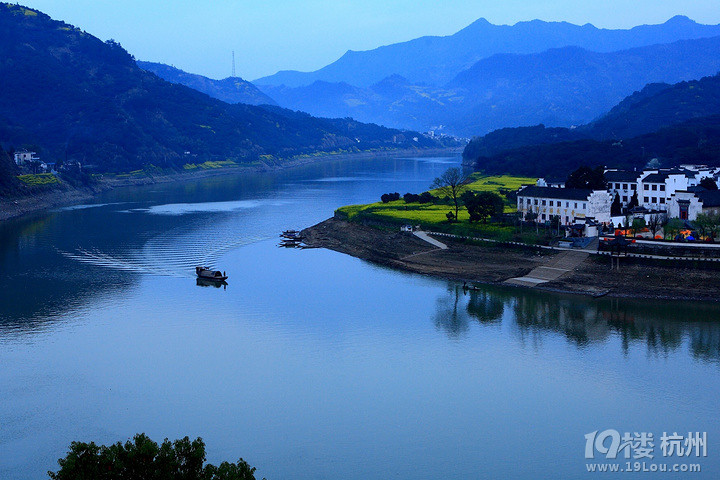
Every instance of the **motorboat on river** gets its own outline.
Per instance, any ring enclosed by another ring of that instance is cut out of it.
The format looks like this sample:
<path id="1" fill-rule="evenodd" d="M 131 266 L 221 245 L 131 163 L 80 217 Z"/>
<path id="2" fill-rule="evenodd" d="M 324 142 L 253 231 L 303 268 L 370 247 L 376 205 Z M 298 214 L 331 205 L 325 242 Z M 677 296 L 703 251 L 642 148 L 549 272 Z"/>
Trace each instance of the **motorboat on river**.
<path id="1" fill-rule="evenodd" d="M 228 277 L 225 273 L 217 270 L 212 270 L 208 267 L 196 266 L 196 275 L 201 279 L 219 282 L 224 282 Z"/>

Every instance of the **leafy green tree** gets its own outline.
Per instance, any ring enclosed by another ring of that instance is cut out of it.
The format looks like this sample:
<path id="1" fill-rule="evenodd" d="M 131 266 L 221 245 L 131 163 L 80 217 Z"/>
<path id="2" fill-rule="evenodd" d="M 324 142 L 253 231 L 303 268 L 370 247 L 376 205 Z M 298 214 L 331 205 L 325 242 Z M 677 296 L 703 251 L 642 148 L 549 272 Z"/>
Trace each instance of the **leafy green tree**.
<path id="1" fill-rule="evenodd" d="M 631 225 L 631 229 L 633 234 L 633 236 L 637 235 L 640 231 L 646 227 L 646 223 L 645 219 L 641 218 L 634 218 L 632 221 Z"/>
<path id="2" fill-rule="evenodd" d="M 431 188 L 435 189 L 443 196 L 452 200 L 455 208 L 454 218 L 457 219 L 459 211 L 459 199 L 462 194 L 467 188 L 465 184 L 468 178 L 468 177 L 460 168 L 454 167 L 447 170 L 432 182 Z"/>
<path id="3" fill-rule="evenodd" d="M 119 442 L 109 446 L 99 446 L 94 443 L 72 442 L 67 456 L 58 460 L 60 470 L 56 472 L 47 472 L 51 480 L 253 480 L 256 469 L 247 464 L 242 458 L 236 463 L 222 462 L 218 468 L 210 464 L 205 465 L 205 445 L 201 438 L 192 441 L 187 437 L 171 442 L 166 438 L 160 446 L 144 434 L 137 434 L 132 440 L 123 444 Z"/>
<path id="4" fill-rule="evenodd" d="M 678 218 L 671 218 L 668 222 L 665 228 L 665 234 L 670 236 L 670 239 L 674 239 L 684 227 L 684 222 Z"/>
<path id="5" fill-rule="evenodd" d="M 711 234 L 715 220 L 711 214 L 705 213 L 698 213 L 697 217 L 693 223 L 700 233 L 700 236 L 704 237 Z"/>
<path id="6" fill-rule="evenodd" d="M 461 198 L 468 211 L 470 218 L 470 222 L 479 221 L 486 223 L 487 219 L 501 215 L 504 208 L 504 203 L 501 196 L 493 192 L 480 192 L 476 195 L 473 191 L 464 192 Z"/>

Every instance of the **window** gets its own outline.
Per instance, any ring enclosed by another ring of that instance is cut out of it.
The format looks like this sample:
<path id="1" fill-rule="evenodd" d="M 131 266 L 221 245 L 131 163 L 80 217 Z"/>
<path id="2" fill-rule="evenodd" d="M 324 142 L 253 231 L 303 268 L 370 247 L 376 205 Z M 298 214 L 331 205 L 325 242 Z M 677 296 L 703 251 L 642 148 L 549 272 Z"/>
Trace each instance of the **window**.
<path id="1" fill-rule="evenodd" d="M 627 203 L 628 201 L 628 196 L 623 196 L 622 199 L 623 202 Z"/>
<path id="2" fill-rule="evenodd" d="M 545 206 L 546 204 L 546 200 L 542 200 L 542 205 Z"/>
<path id="3" fill-rule="evenodd" d="M 569 208 L 569 202 L 566 202 L 566 206 L 565 204 L 566 208 Z"/>
<path id="4" fill-rule="evenodd" d="M 576 201 L 574 204 L 574 208 L 578 209 L 576 208 L 578 208 L 578 205 Z"/>
<path id="5" fill-rule="evenodd" d="M 656 204 L 657 202 L 657 197 L 652 197 L 651 199 L 651 203 Z"/>
<path id="6" fill-rule="evenodd" d="M 586 203 L 583 203 L 583 207 L 581 208 L 586 209 L 587 208 L 586 205 Z"/>
<path id="7" fill-rule="evenodd" d="M 538 206 L 536 205 L 538 205 L 538 201 L 536 198 L 534 201 L 534 205 Z"/>
<path id="8" fill-rule="evenodd" d="M 649 186 L 648 184 L 644 184 L 644 190 L 647 190 L 645 191 L 649 190 Z"/>
<path id="9" fill-rule="evenodd" d="M 633 191 L 637 189 L 636 187 L 638 186 L 635 184 L 631 184 L 631 190 L 633 190 Z"/>
<path id="10" fill-rule="evenodd" d="M 527 204 L 530 205 L 531 204 L 531 200 L 529 197 L 527 200 Z"/>
<path id="11" fill-rule="evenodd" d="M 546 219 L 546 214 L 542 214 L 542 220 L 545 221 Z"/>
<path id="12" fill-rule="evenodd" d="M 661 196 L 660 201 L 659 203 L 661 204 L 665 204 L 665 198 L 662 198 Z"/>
<path id="13" fill-rule="evenodd" d="M 657 191 L 657 185 L 653 184 L 651 187 L 652 192 L 653 191 Z"/>
<path id="14" fill-rule="evenodd" d="M 549 206 L 553 207 L 551 206 L 554 206 L 554 202 L 551 200 L 550 199 Z"/>
<path id="15" fill-rule="evenodd" d="M 616 183 L 615 186 L 615 188 L 619 190 L 620 188 L 620 183 Z"/>
<path id="16" fill-rule="evenodd" d="M 644 203 L 649 203 L 649 199 L 648 197 L 644 197 Z"/>
<path id="17" fill-rule="evenodd" d="M 623 189 L 626 190 L 628 189 L 628 184 L 623 184 Z"/>
<path id="18" fill-rule="evenodd" d="M 663 184 L 661 185 L 660 186 L 660 191 L 665 191 L 665 185 Z"/>

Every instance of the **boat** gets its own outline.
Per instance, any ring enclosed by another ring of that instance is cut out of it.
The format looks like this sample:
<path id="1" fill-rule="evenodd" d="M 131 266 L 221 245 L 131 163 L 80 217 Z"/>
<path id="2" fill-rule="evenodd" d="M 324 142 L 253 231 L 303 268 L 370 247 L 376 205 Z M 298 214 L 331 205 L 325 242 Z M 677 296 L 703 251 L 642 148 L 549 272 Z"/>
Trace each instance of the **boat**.
<path id="1" fill-rule="evenodd" d="M 196 266 L 196 275 L 202 279 L 220 282 L 224 282 L 229 277 L 225 273 L 217 270 L 212 270 L 208 267 Z"/>

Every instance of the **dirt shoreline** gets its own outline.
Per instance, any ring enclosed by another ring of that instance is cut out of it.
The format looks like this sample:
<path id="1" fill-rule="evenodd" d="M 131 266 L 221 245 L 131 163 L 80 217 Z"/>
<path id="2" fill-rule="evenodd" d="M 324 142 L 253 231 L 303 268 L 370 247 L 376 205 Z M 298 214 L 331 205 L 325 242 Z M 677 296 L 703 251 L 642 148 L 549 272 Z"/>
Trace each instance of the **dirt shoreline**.
<path id="1" fill-rule="evenodd" d="M 453 155 L 461 153 L 462 149 L 448 148 L 449 149 L 411 150 L 404 150 L 373 152 L 364 152 L 336 155 L 325 155 L 291 160 L 279 165 L 265 165 L 226 167 L 217 169 L 183 172 L 137 178 L 110 178 L 102 179 L 91 188 L 73 188 L 65 184 L 62 188 L 15 198 L 0 198 L 0 222 L 51 209 L 87 201 L 102 192 L 117 188 L 194 180 L 203 178 L 236 174 L 269 171 L 276 171 L 325 162 L 353 159 L 386 158 L 396 158 L 408 156 L 423 157 Z"/>
<path id="2" fill-rule="evenodd" d="M 449 246 L 447 250 L 437 249 L 416 237 L 393 229 L 385 230 L 332 218 L 304 230 L 305 242 L 309 247 L 330 249 L 375 263 L 407 271 L 463 282 L 483 284 L 501 284 L 508 279 L 525 275 L 535 268 L 549 263 L 558 252 L 527 247 L 513 247 L 495 244 L 476 245 L 441 237 L 441 241 Z M 602 294 L 612 297 L 638 298 L 668 300 L 693 300 L 719 302 L 720 298 L 720 271 L 683 266 L 650 265 L 629 260 L 621 266 L 620 272 L 610 271 L 609 259 L 590 255 L 583 263 L 557 280 L 538 285 L 535 289 L 555 292 L 595 296 Z M 511 288 L 526 288 L 509 285 L 505 285 Z"/>

